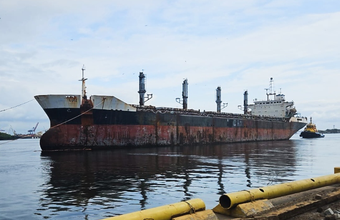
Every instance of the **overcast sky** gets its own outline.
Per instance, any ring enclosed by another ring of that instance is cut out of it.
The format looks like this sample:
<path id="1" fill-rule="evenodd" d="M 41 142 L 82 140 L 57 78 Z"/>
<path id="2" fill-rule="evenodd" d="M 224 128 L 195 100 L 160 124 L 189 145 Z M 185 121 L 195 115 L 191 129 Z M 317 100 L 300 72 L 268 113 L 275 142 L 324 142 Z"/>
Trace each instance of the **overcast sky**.
<path id="1" fill-rule="evenodd" d="M 189 83 L 188 108 L 216 111 L 216 87 L 222 86 L 222 101 L 229 104 L 223 112 L 242 113 L 237 106 L 243 104 L 243 92 L 248 89 L 249 101 L 265 99 L 270 77 L 274 77 L 274 91 L 285 93 L 287 101 L 294 101 L 297 111 L 308 118 L 312 116 L 319 129 L 340 128 L 340 100 L 339 96 L 340 66 L 340 0 L 304 0 L 283 0 L 279 1 L 261 0 L 234 1 L 230 0 L 183 0 L 179 1 L 147 0 L 140 1 L 134 0 L 84 0 L 80 1 L 60 0 L 0 0 L 0 101 L 0 129 L 10 133 L 12 128 L 18 133 L 25 133 L 39 122 L 38 131 L 49 129 L 49 121 L 45 113 L 34 99 L 34 95 L 49 94 L 81 94 L 81 69 L 84 64 L 88 95 L 113 95 L 128 103 L 138 104 L 138 73 L 143 70 L 146 75 L 146 90 L 155 96 L 145 104 L 166 107 L 182 107 L 174 100 L 181 95 L 183 79 L 187 78 Z"/>

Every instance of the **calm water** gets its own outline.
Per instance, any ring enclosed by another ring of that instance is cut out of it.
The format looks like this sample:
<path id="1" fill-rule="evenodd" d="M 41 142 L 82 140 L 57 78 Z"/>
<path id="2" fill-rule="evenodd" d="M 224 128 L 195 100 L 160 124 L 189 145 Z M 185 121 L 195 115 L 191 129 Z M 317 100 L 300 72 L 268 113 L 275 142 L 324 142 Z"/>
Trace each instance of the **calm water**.
<path id="1" fill-rule="evenodd" d="M 323 139 L 300 139 L 296 134 L 288 141 L 231 144 L 210 146 L 170 147 L 102 151 L 66 152 L 42 153 L 39 146 L 39 140 L 26 139 L 0 142 L 0 188 L 1 192 L 0 209 L 0 219 L 13 219 L 17 218 L 30 219 L 99 219 L 181 201 L 194 198 L 202 198 L 208 208 L 212 208 L 218 204 L 219 197 L 224 193 L 231 192 L 273 184 L 332 174 L 334 166 L 340 166 L 339 153 L 340 134 L 329 134 Z"/>

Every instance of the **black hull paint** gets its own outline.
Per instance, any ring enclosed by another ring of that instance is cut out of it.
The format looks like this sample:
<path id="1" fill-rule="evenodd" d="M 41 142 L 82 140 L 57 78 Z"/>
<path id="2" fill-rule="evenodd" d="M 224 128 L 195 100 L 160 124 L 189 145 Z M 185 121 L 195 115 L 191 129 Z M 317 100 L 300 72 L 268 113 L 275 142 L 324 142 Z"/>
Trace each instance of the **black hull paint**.
<path id="1" fill-rule="evenodd" d="M 300 137 L 305 138 L 323 138 L 324 136 L 325 135 L 318 132 L 313 132 L 303 131 L 302 133 L 301 131 Z"/>
<path id="2" fill-rule="evenodd" d="M 184 112 L 143 110 L 141 111 L 129 111 L 111 110 L 93 109 L 87 114 L 81 115 L 80 109 L 44 109 L 51 121 L 51 127 L 42 137 L 40 142 L 42 150 L 96 149 L 132 146 L 153 146 L 205 144 L 277 140 L 287 140 L 300 129 L 305 126 L 305 123 L 297 122 L 290 122 L 284 118 L 277 118 L 253 116 L 248 115 L 198 112 Z"/>

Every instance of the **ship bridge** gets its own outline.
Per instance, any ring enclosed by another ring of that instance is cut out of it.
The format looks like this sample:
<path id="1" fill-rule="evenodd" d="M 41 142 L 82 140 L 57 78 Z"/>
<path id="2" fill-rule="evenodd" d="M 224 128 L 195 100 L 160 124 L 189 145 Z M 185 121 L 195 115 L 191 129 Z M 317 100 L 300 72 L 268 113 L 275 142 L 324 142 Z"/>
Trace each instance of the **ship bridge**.
<path id="1" fill-rule="evenodd" d="M 251 109 L 251 113 L 252 115 L 261 116 L 282 117 L 292 117 L 296 114 L 296 110 L 294 106 L 294 102 L 292 100 L 291 102 L 285 101 L 285 95 L 281 93 L 277 94 L 273 90 L 273 78 L 270 78 L 270 87 L 266 90 L 267 100 L 259 101 L 256 99 L 254 100 L 254 104 L 249 104 L 247 108 Z"/>
<path id="2" fill-rule="evenodd" d="M 290 114 L 293 111 L 297 112 L 296 111 L 294 107 L 294 103 L 293 101 L 289 102 L 280 100 L 269 100 L 265 101 L 254 101 L 254 104 L 247 105 L 250 110 L 251 108 L 251 114 L 253 115 L 262 116 L 283 117 L 287 117 L 294 116 Z"/>

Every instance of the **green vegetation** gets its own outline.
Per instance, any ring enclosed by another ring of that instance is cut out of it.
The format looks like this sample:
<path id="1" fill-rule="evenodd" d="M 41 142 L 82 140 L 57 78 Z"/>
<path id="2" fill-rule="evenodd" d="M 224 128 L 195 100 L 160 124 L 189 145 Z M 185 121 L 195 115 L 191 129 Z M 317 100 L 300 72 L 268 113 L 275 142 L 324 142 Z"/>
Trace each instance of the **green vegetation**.
<path id="1" fill-rule="evenodd" d="M 11 135 L 4 133 L 0 132 L 0 140 L 11 140 L 18 139 L 18 137 L 16 136 Z"/>
<path id="2" fill-rule="evenodd" d="M 340 129 L 327 129 L 325 130 L 319 130 L 320 133 L 340 133 Z"/>

